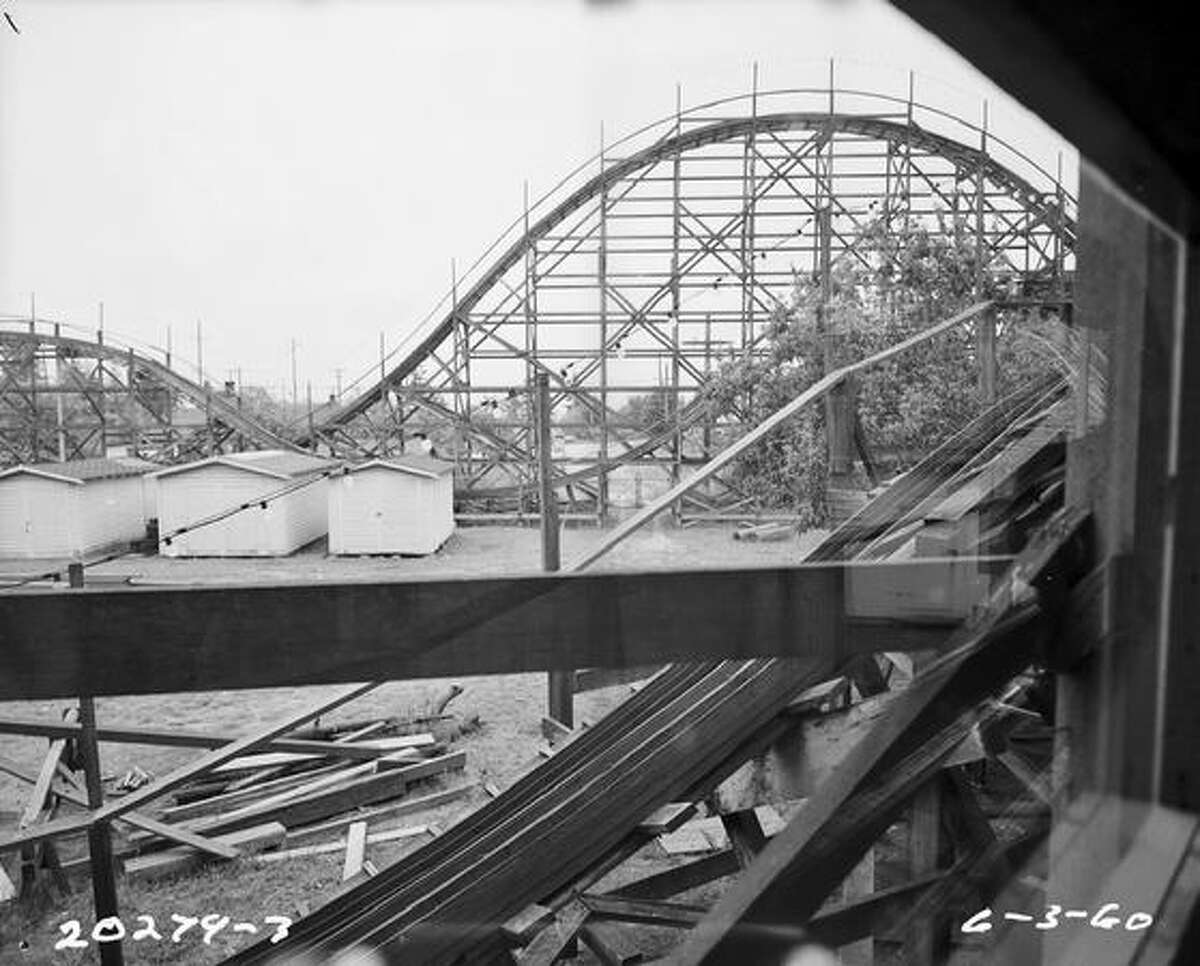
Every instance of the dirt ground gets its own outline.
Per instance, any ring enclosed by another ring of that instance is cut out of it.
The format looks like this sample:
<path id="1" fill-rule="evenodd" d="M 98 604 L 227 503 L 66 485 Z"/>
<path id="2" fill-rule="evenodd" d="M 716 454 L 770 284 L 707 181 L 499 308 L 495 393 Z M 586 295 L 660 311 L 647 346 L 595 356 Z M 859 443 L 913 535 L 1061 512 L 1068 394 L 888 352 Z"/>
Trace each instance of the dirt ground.
<path id="1" fill-rule="evenodd" d="M 192 560 L 131 556 L 89 569 L 89 578 L 179 583 L 266 582 L 526 573 L 540 570 L 540 534 L 532 527 L 461 527 L 438 554 L 424 558 L 329 558 L 320 543 L 286 559 Z M 465 689 L 448 709 L 464 719 L 478 716 L 481 727 L 454 746 L 468 751 L 466 779 L 478 786 L 490 781 L 503 788 L 536 763 L 547 690 L 544 674 L 392 682 L 332 713 L 325 721 L 421 715 L 452 682 Z M 340 855 L 266 864 L 241 863 L 236 872 L 222 868 L 148 887 L 121 882 L 122 908 L 170 920 L 170 914 L 294 915 L 300 907 L 317 907 L 338 879 Z M 108 698 L 97 700 L 97 719 L 102 725 L 218 731 L 241 735 L 338 691 L 334 686 Z M 592 567 L 596 570 L 636 570 L 776 566 L 796 563 L 824 534 L 815 532 L 772 544 L 734 541 L 731 528 L 677 529 L 660 525 L 637 534 Z M 84 891 L 34 921 L 0 913 L 0 963 L 88 962 L 87 954 L 52 953 L 62 923 L 73 917 L 91 928 L 90 896 Z M 198 937 L 178 943 L 126 943 L 127 962 L 214 963 L 249 940 L 224 933 L 208 947 Z M 197 752 L 123 744 L 102 745 L 103 772 L 118 776 L 135 765 L 159 776 L 191 759 Z M 631 693 L 626 685 L 577 696 L 576 721 L 594 722 Z M 36 772 L 46 749 L 46 739 L 0 736 L 0 754 Z M 406 816 L 399 824 L 450 824 L 486 800 L 479 787 L 471 797 L 427 814 Z M 56 721 L 71 701 L 0 703 L 0 716 Z M 0 824 L 11 826 L 29 788 L 0 772 Z M 564 530 L 561 555 L 565 566 L 603 537 L 594 527 Z M 419 846 L 419 838 L 406 844 L 370 847 L 369 856 L 380 867 Z M 38 565 L 25 562 L 19 569 L 35 573 Z"/>

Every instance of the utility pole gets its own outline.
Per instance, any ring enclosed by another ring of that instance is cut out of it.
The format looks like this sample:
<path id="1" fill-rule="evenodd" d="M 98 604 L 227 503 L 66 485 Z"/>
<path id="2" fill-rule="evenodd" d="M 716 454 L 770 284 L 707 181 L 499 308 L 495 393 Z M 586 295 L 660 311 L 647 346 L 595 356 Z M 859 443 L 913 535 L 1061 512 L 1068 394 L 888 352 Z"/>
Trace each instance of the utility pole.
<path id="1" fill-rule="evenodd" d="M 292 402 L 294 410 L 298 405 L 298 384 L 296 354 L 296 341 L 293 337 L 290 342 L 292 393 Z"/>
<path id="2" fill-rule="evenodd" d="M 306 384 L 307 404 L 307 418 L 309 439 L 315 448 L 314 429 L 314 418 L 312 396 L 312 384 L 310 379 Z"/>

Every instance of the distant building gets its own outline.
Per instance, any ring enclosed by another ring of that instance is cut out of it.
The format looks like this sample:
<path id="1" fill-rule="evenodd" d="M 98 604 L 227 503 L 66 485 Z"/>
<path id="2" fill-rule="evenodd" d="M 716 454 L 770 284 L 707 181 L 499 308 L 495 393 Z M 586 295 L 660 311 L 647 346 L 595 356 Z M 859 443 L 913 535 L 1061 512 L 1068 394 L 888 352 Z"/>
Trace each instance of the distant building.
<path id="1" fill-rule="evenodd" d="M 329 550 L 331 554 L 346 555 L 395 554 L 424 555 L 435 552 L 454 531 L 453 502 L 453 464 L 421 454 L 407 454 L 363 463 L 331 478 L 328 494 L 329 506 Z"/>
<path id="2" fill-rule="evenodd" d="M 339 465 L 334 461 L 282 450 L 264 450 L 217 456 L 155 472 L 160 553 L 165 556 L 188 557 L 239 557 L 284 556 L 325 535 L 328 527 L 326 483 L 322 474 Z"/>
<path id="3" fill-rule="evenodd" d="M 147 495 L 145 477 L 156 465 L 134 457 L 88 459 L 58 463 L 23 464 L 0 471 L 0 558 L 81 558 L 120 547 L 145 536 L 152 504 Z"/>

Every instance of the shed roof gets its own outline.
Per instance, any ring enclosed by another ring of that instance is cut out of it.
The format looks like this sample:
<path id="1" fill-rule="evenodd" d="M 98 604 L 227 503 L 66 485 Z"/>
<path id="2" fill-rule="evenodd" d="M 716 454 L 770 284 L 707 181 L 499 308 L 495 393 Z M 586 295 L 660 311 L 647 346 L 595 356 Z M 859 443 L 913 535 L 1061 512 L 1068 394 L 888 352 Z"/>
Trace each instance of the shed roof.
<path id="1" fill-rule="evenodd" d="M 159 477 L 181 474 L 212 465 L 223 465 L 274 478 L 284 480 L 325 471 L 339 465 L 338 461 L 318 457 L 307 454 L 278 450 L 261 450 L 215 456 L 190 463 L 161 470 L 153 475 Z"/>
<path id="2" fill-rule="evenodd" d="M 115 457 L 111 458 L 94 458 L 63 462 L 53 462 L 30 464 L 22 464 L 0 471 L 0 479 L 25 474 L 39 476 L 50 479 L 79 484 L 96 480 L 125 478 L 145 475 L 157 468 L 156 464 L 134 457 Z"/>
<path id="3" fill-rule="evenodd" d="M 455 464 L 423 454 L 405 454 L 384 458 L 374 459 L 346 468 L 349 474 L 372 468 L 381 468 L 428 478 L 437 478 L 453 471 Z"/>

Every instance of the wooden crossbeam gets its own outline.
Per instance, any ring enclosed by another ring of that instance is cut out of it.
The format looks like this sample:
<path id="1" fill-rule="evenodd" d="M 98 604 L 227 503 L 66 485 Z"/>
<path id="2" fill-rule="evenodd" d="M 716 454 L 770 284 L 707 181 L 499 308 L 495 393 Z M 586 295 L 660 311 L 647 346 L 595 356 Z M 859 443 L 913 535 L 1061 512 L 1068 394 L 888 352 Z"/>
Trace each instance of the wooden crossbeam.
<path id="1" fill-rule="evenodd" d="M 151 729 L 108 727 L 97 727 L 97 740 L 104 742 L 207 749 L 220 748 L 243 737 L 239 735 L 182 731 L 159 731 Z M 279 738 L 258 746 L 257 750 L 268 752 L 325 756 L 370 761 L 390 753 L 395 747 L 374 744 L 370 742 L 352 743 L 304 739 Z M 82 730 L 79 725 L 67 722 L 49 722 L 32 719 L 9 718 L 0 720 L 0 734 L 8 734 L 54 738 L 78 736 Z"/>
<path id="2" fill-rule="evenodd" d="M 653 900 L 664 899 L 719 878 L 735 874 L 742 867 L 732 850 L 723 850 L 686 863 L 671 869 L 635 880 L 613 890 L 609 895 L 620 898 Z"/>
<path id="3" fill-rule="evenodd" d="M 706 907 L 649 900 L 626 899 L 603 895 L 584 894 L 582 900 L 589 910 L 597 917 L 647 925 L 668 926 L 691 926 L 700 921 L 706 911 Z"/>
<path id="4" fill-rule="evenodd" d="M 957 558 L 877 563 L 814 563 L 785 568 L 664 572 L 534 575 L 504 578 L 250 586 L 81 588 L 67 594 L 27 591 L 0 594 L 0 700 L 186 691 L 598 667 L 767 656 L 843 658 L 860 652 L 933 648 L 986 596 L 990 580 L 1009 558 Z"/>

